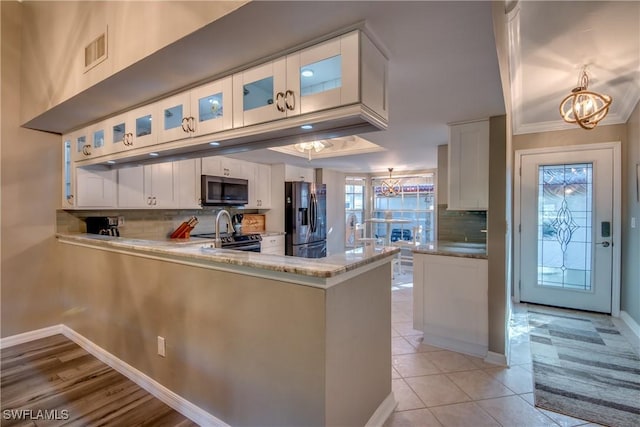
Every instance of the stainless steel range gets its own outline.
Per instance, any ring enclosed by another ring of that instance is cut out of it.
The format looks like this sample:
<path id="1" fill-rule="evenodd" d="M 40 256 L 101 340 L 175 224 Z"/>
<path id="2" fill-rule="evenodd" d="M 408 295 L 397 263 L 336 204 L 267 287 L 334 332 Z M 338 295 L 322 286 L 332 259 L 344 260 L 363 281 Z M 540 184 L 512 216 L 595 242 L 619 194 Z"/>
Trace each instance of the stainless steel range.
<path id="1" fill-rule="evenodd" d="M 221 244 L 221 248 L 226 249 L 240 250 L 245 251 L 260 252 L 261 248 L 261 241 L 262 239 L 260 234 L 256 233 L 248 234 L 222 233 L 220 234 Z M 203 233 L 201 234 L 191 234 L 191 237 L 195 237 L 212 239 L 215 238 L 215 233 Z"/>

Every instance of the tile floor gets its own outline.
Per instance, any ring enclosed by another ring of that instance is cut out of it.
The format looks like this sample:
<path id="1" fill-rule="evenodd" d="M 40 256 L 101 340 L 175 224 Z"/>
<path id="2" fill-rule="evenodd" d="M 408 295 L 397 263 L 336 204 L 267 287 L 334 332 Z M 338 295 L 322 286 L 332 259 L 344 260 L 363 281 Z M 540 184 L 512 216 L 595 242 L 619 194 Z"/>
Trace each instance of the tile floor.
<path id="1" fill-rule="evenodd" d="M 403 274 L 396 274 L 393 282 L 392 297 L 392 387 L 398 404 L 395 411 L 385 423 L 385 427 L 472 426 L 502 426 L 506 427 L 525 426 L 597 426 L 586 421 L 535 408 L 533 402 L 533 383 L 526 306 L 515 306 L 511 321 L 511 367 L 507 368 L 485 363 L 482 359 L 445 350 L 422 343 L 422 332 L 412 329 L 412 272 L 410 268 L 403 267 Z"/>

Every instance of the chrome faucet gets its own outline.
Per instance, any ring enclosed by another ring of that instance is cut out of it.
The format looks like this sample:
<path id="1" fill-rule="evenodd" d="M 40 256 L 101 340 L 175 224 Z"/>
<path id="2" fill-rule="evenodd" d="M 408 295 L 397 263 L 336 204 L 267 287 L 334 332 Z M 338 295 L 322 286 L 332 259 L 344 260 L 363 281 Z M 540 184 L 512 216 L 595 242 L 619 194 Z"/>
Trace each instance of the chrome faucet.
<path id="1" fill-rule="evenodd" d="M 228 220 L 228 224 L 232 224 L 232 220 L 230 215 L 228 211 L 221 209 L 216 216 L 215 223 L 215 236 L 214 245 L 217 249 L 222 247 L 222 242 L 220 238 L 220 220 L 221 216 L 225 215 L 226 216 Z"/>

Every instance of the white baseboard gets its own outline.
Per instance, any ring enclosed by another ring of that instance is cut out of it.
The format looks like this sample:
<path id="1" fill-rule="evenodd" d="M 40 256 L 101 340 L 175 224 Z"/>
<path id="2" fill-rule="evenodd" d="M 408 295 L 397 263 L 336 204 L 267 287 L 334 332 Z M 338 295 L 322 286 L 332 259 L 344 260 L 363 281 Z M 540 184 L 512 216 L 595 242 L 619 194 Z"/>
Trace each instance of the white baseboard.
<path id="1" fill-rule="evenodd" d="M 488 351 L 486 356 L 483 360 L 487 363 L 503 366 L 507 366 L 507 358 L 505 354 L 496 353 L 494 352 Z"/>
<path id="2" fill-rule="evenodd" d="M 63 334 L 63 325 L 61 324 L 48 327 L 23 333 L 15 335 L 10 336 L 0 339 L 0 349 L 3 349 L 9 347 L 48 337 L 59 334 Z"/>
<path id="3" fill-rule="evenodd" d="M 131 366 L 66 326 L 62 324 L 62 333 L 92 355 L 115 370 L 122 374 L 160 400 L 197 424 L 205 426 L 212 426 L 229 427 L 227 424 L 185 399 L 173 392 L 142 372 Z"/>
<path id="4" fill-rule="evenodd" d="M 640 325 L 625 311 L 620 311 L 620 319 L 624 321 L 625 323 L 634 334 L 640 339 Z"/>
<path id="5" fill-rule="evenodd" d="M 124 362 L 65 325 L 60 324 L 0 339 L 0 349 L 2 349 L 58 334 L 62 334 L 81 347 L 96 358 L 128 378 L 145 390 L 175 410 L 199 425 L 229 427 L 227 424 L 168 389 L 145 374 Z"/>
<path id="6" fill-rule="evenodd" d="M 457 352 L 483 358 L 487 355 L 488 347 L 485 345 L 478 344 L 433 334 L 425 332 L 423 342 L 430 345 Z"/>
<path id="7" fill-rule="evenodd" d="M 392 391 L 379 406 L 365 425 L 365 427 L 382 427 L 397 405 L 393 391 Z"/>

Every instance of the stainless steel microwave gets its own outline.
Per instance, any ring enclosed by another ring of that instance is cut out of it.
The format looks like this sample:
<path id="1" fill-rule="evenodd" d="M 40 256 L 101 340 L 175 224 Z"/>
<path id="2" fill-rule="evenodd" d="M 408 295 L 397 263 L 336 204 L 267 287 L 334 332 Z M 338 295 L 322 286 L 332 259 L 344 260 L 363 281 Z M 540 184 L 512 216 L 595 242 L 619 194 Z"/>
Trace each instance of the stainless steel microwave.
<path id="1" fill-rule="evenodd" d="M 201 197 L 203 206 L 238 206 L 248 204 L 248 180 L 244 179 L 205 175 L 201 175 Z"/>

